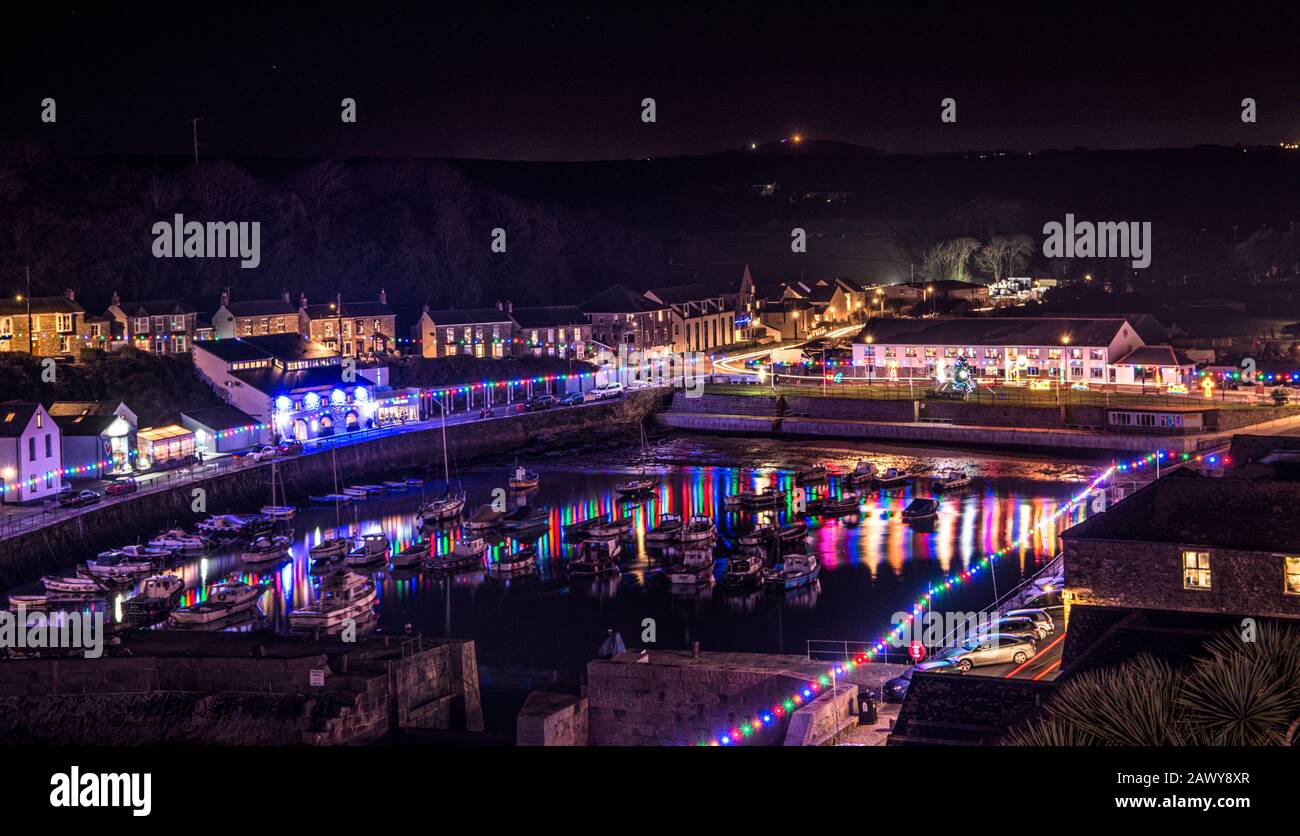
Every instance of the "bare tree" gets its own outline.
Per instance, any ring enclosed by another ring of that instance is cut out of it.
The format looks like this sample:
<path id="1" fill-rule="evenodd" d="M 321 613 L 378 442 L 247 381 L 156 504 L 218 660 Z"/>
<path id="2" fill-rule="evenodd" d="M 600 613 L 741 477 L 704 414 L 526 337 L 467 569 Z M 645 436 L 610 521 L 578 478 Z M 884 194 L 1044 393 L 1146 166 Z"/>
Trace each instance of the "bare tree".
<path id="1" fill-rule="evenodd" d="M 1026 265 L 1033 250 L 1033 240 L 1024 235 L 1014 235 L 1006 236 L 1000 235 L 994 237 L 978 251 L 974 259 L 976 265 L 995 282 L 1014 274 Z"/>

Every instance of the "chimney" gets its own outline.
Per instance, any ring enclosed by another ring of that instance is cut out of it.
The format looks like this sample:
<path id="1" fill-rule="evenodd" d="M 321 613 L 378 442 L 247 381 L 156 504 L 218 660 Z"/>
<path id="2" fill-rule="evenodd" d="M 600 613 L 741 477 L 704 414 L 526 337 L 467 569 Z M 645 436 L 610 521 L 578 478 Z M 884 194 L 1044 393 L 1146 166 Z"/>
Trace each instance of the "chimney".
<path id="1" fill-rule="evenodd" d="M 230 294 L 228 289 L 224 289 L 221 294 L 220 301 L 220 306 L 224 307 L 229 305 L 230 301 Z"/>
<path id="2" fill-rule="evenodd" d="M 512 302 L 508 300 L 507 299 L 506 306 L 506 312 L 508 313 L 512 313 Z"/>
<path id="3" fill-rule="evenodd" d="M 499 312 L 500 311 L 504 310 L 503 304 L 500 300 L 496 303 L 496 307 Z"/>
<path id="4" fill-rule="evenodd" d="M 281 297 L 283 301 L 287 304 L 291 304 L 290 299 L 290 293 L 286 290 L 282 290 Z"/>
<path id="5" fill-rule="evenodd" d="M 387 305 L 386 292 L 382 287 L 379 292 L 378 298 L 381 305 Z"/>
<path id="6" fill-rule="evenodd" d="M 428 314 L 430 311 L 430 307 L 428 303 L 427 302 L 423 304 L 423 313 Z"/>
<path id="7" fill-rule="evenodd" d="M 111 298 L 111 306 L 120 306 L 120 298 L 118 292 L 114 291 Z"/>
<path id="8" fill-rule="evenodd" d="M 69 288 L 64 290 L 64 295 L 67 300 L 71 301 L 75 301 L 75 291 Z"/>
<path id="9" fill-rule="evenodd" d="M 306 309 L 307 305 L 307 298 L 305 293 L 300 293 L 300 308 Z"/>

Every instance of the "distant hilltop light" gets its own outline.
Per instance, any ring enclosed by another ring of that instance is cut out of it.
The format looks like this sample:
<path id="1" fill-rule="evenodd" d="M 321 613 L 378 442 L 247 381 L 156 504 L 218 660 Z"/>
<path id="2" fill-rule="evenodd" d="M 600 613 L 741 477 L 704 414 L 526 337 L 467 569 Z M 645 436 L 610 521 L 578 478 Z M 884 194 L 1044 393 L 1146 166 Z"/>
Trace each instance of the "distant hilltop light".
<path id="1" fill-rule="evenodd" d="M 793 143 L 797 144 L 801 143 L 803 138 L 801 134 L 796 133 L 792 137 Z"/>
<path id="2" fill-rule="evenodd" d="M 1281 147 L 1285 149 L 1293 150 L 1300 149 L 1300 142 L 1285 142 L 1281 143 Z"/>

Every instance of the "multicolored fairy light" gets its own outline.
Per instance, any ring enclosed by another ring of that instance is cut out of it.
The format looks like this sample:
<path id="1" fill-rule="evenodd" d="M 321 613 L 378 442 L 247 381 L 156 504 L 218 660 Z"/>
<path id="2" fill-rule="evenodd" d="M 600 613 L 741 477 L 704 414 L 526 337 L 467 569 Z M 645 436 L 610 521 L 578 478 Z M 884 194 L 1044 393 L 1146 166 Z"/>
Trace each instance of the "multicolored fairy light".
<path id="1" fill-rule="evenodd" d="M 971 580 L 981 573 L 992 568 L 997 559 L 1025 545 L 1042 527 L 1051 524 L 1083 502 L 1118 470 L 1118 466 L 1113 465 L 1104 471 L 1080 493 L 1074 496 L 1051 515 L 1042 519 L 1012 544 L 981 559 L 970 569 L 952 574 L 942 581 L 931 586 L 913 605 L 910 612 L 898 626 L 882 635 L 872 647 L 850 660 L 836 664 L 815 680 L 807 683 L 799 690 L 766 710 L 761 711 L 753 718 L 698 744 L 700 746 L 730 746 L 752 736 L 754 731 L 770 725 L 785 714 L 791 713 L 796 707 L 812 699 L 827 687 L 833 687 L 835 678 L 873 660 L 876 656 L 885 652 L 892 638 L 901 636 L 906 625 L 912 623 L 938 596 Z"/>

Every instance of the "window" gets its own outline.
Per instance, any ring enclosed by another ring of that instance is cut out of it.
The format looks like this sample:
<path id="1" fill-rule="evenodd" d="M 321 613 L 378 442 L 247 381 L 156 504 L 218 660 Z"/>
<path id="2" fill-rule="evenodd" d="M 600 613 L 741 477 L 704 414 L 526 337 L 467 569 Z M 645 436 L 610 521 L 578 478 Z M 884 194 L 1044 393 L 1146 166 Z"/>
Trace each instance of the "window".
<path id="1" fill-rule="evenodd" d="M 73 330 L 73 314 L 56 314 L 56 331 L 67 332 Z"/>
<path id="2" fill-rule="evenodd" d="M 181 331 L 185 330 L 184 317 L 183 315 L 173 315 L 171 318 L 171 330 L 176 331 Z"/>
<path id="3" fill-rule="evenodd" d="M 135 319 L 135 329 L 137 333 L 147 333 L 149 330 L 149 319 L 146 317 L 139 317 Z"/>
<path id="4" fill-rule="evenodd" d="M 1104 349 L 1089 349 L 1089 359 L 1096 361 L 1104 361 L 1106 358 L 1106 353 Z"/>
<path id="5" fill-rule="evenodd" d="M 1099 366 L 1095 366 L 1090 369 L 1090 376 L 1095 379 L 1103 378 L 1104 374 L 1104 368 Z"/>
<path id="6" fill-rule="evenodd" d="M 47 459 L 53 455 L 52 444 L 52 435 L 48 433 L 44 436 L 44 444 L 45 450 L 44 455 Z"/>
<path id="7" fill-rule="evenodd" d="M 1300 557 L 1284 557 L 1284 593 L 1290 595 L 1300 595 Z"/>
<path id="8" fill-rule="evenodd" d="M 35 462 L 36 457 L 36 441 L 35 437 L 29 437 L 29 461 Z"/>
<path id="9" fill-rule="evenodd" d="M 1030 348 L 1026 350 L 1026 355 L 1030 360 L 1035 360 L 1040 358 L 1040 350 L 1037 348 Z"/>
<path id="10" fill-rule="evenodd" d="M 1210 556 L 1208 552 L 1184 551 L 1182 557 L 1184 584 L 1184 589 L 1195 590 L 1211 590 Z"/>

